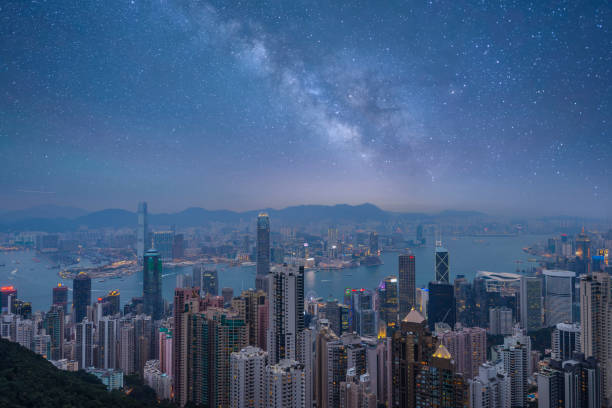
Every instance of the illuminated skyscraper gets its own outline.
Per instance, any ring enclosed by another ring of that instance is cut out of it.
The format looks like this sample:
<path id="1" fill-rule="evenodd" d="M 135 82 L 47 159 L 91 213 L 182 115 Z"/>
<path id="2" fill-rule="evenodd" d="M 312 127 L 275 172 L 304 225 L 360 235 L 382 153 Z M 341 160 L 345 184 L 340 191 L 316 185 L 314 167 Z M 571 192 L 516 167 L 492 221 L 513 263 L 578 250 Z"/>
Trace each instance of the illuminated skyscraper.
<path id="1" fill-rule="evenodd" d="M 585 232 L 583 227 L 581 232 L 578 236 L 575 241 L 576 247 L 576 259 L 578 268 L 577 273 L 578 275 L 587 274 L 591 273 L 591 255 L 590 240 L 587 234 Z"/>
<path id="2" fill-rule="evenodd" d="M 145 250 L 148 246 L 146 241 L 148 237 L 148 227 L 147 202 L 140 202 L 138 205 L 138 218 L 137 241 L 137 258 L 139 263 L 143 262 L 143 258 Z"/>
<path id="3" fill-rule="evenodd" d="M 13 299 L 17 297 L 17 291 L 15 287 L 13 286 L 4 286 L 0 288 L 0 299 L 1 307 L 3 311 L 9 311 L 9 297 L 12 297 Z"/>
<path id="4" fill-rule="evenodd" d="M 87 273 L 81 271 L 73 281 L 73 319 L 74 323 L 80 323 L 85 317 L 87 313 L 87 308 L 91 303 L 91 280 Z"/>
<path id="5" fill-rule="evenodd" d="M 398 320 L 399 305 L 398 292 L 398 279 L 394 276 L 389 276 L 384 278 L 378 289 L 380 300 L 380 319 L 386 323 L 387 331 L 387 336 L 390 336 L 397 326 Z"/>
<path id="6" fill-rule="evenodd" d="M 416 296 L 415 273 L 415 257 L 411 254 L 404 254 L 399 256 L 399 269 L 398 273 L 399 279 L 399 318 L 402 319 L 407 315 L 411 308 L 416 306 L 415 298 Z"/>
<path id="7" fill-rule="evenodd" d="M 61 284 L 63 283 L 58 283 L 58 285 L 52 289 L 52 304 L 58 305 L 62 306 L 65 314 L 67 310 L 68 298 L 68 287 Z"/>
<path id="8" fill-rule="evenodd" d="M 270 220 L 268 214 L 264 213 L 260 213 L 257 220 L 257 239 L 256 246 L 257 250 L 256 257 L 256 289 L 259 290 L 267 291 L 264 278 L 270 271 Z"/>
<path id="9" fill-rule="evenodd" d="M 449 255 L 448 250 L 441 246 L 441 242 L 437 242 L 435 250 L 435 281 L 449 283 L 450 272 L 449 261 Z"/>
<path id="10" fill-rule="evenodd" d="M 548 328 L 558 323 L 569 322 L 573 322 L 573 315 L 572 311 L 574 287 L 575 273 L 571 271 L 557 270 L 544 270 L 543 273 L 545 281 L 545 288 L 544 308 L 545 324 Z"/>
<path id="11" fill-rule="evenodd" d="M 154 249 L 150 249 L 144 254 L 143 275 L 143 299 L 144 313 L 150 315 L 155 320 L 161 319 L 163 312 L 162 285 L 162 261 L 158 252 Z"/>

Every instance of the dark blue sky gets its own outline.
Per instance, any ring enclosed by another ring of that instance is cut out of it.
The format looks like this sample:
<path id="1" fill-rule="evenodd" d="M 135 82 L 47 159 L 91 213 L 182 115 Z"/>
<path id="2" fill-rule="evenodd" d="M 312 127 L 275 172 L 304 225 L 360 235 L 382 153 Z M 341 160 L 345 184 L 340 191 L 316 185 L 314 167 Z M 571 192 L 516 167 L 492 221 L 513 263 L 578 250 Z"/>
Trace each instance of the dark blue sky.
<path id="1" fill-rule="evenodd" d="M 154 212 L 201 206 L 208 208 L 249 209 L 307 203 L 372 203 L 391 210 L 479 209 L 490 213 L 612 215 L 612 142 L 610 134 L 612 86 L 612 10 L 609 2 L 477 1 L 272 1 L 220 2 L 159 0 L 109 1 L 37 1 L 3 1 L 0 8 L 0 208 L 18 208 L 44 203 L 72 205 L 90 209 L 117 207 L 135 209 L 138 200 L 147 200 Z"/>

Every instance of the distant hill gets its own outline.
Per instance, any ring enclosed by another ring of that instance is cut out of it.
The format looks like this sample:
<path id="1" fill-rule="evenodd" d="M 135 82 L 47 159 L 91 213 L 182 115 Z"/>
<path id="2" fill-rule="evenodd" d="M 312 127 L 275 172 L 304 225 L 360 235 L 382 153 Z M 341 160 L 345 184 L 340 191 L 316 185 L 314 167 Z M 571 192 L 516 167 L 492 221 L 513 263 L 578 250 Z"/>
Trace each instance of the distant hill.
<path id="1" fill-rule="evenodd" d="M 174 404 L 157 402 L 154 391 L 138 382 L 128 385 L 133 391 L 128 395 L 122 391 L 108 392 L 103 384 L 95 377 L 83 371 L 75 372 L 70 372 L 59 370 L 44 358 L 17 344 L 0 338 L 0 406 L 16 408 L 34 407 L 49 408 L 55 407 L 78 408 L 143 408 L 147 407 L 168 408 L 176 408 Z"/>
<path id="2" fill-rule="evenodd" d="M 75 207 L 51 205 L 43 205 L 21 210 L 17 210 L 4 212 L 0 212 L 0 223 L 10 223 L 22 220 L 37 218 L 35 219 L 76 218 L 88 214 L 88 211 Z"/>
<path id="3" fill-rule="evenodd" d="M 336 205 L 304 205 L 288 207 L 283 209 L 267 209 L 238 212 L 227 210 L 209 210 L 197 207 L 192 207 L 176 213 L 149 214 L 149 224 L 155 226 L 167 226 L 174 225 L 178 227 L 199 226 L 205 226 L 211 223 L 235 223 L 255 220 L 258 214 L 263 211 L 268 213 L 275 225 L 302 225 L 319 222 L 328 223 L 360 223 L 375 222 L 382 223 L 394 220 L 404 220 L 428 222 L 434 222 L 439 219 L 483 217 L 487 214 L 473 211 L 458 211 L 450 210 L 435 214 L 388 212 L 372 204 L 366 203 L 359 205 L 340 204 Z M 93 229 L 104 228 L 134 228 L 137 223 L 137 213 L 120 209 L 107 209 L 72 218 L 66 217 L 49 218 L 37 217 L 20 219 L 16 221 L 0 220 L 0 231 L 37 231 L 58 232 L 75 230 L 84 227 Z"/>

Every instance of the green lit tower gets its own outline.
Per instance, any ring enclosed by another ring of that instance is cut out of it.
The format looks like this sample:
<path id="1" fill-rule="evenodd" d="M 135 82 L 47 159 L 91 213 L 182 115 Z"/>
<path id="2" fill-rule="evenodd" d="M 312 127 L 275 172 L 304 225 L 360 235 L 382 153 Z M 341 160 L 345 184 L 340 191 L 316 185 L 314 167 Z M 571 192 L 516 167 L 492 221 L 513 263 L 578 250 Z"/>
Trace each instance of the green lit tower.
<path id="1" fill-rule="evenodd" d="M 162 261 L 159 252 L 153 248 L 145 252 L 143 262 L 143 299 L 144 313 L 152 316 L 153 320 L 158 320 L 162 318 L 163 312 L 162 287 Z"/>

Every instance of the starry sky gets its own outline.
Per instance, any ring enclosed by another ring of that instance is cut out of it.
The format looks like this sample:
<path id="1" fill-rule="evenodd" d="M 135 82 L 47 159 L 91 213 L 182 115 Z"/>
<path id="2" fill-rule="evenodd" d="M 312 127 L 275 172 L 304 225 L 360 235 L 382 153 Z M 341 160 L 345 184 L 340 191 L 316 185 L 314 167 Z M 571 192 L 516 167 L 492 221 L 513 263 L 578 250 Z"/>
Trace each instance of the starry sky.
<path id="1" fill-rule="evenodd" d="M 2 1 L 0 10 L 0 210 L 52 203 L 94 210 L 111 207 L 135 210 L 138 200 L 147 200 L 152 212 L 180 210 L 190 206 L 240 210 L 301 204 L 372 203 L 394 211 L 437 211 L 450 208 L 479 210 L 494 214 L 528 214 L 612 216 L 612 138 L 609 131 L 612 118 L 612 5 L 603 1 L 312 1 L 182 1 L 178 0 Z"/>

